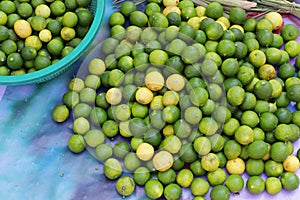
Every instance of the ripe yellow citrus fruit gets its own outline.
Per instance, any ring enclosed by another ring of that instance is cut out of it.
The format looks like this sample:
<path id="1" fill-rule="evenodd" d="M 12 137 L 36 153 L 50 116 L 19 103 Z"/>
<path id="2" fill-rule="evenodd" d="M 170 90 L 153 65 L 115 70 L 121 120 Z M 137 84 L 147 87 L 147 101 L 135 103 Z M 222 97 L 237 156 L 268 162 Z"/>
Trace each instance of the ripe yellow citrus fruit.
<path id="1" fill-rule="evenodd" d="M 148 143 L 141 143 L 137 148 L 136 152 L 137 156 L 140 160 L 146 161 L 150 160 L 153 156 L 154 154 L 154 150 L 153 146 Z"/>
<path id="2" fill-rule="evenodd" d="M 182 75 L 178 74 L 173 74 L 169 76 L 166 81 L 166 85 L 169 90 L 176 91 L 180 91 L 184 88 L 185 84 L 185 81 Z"/>
<path id="3" fill-rule="evenodd" d="M 163 88 L 164 84 L 164 79 L 163 75 L 160 72 L 154 71 L 149 73 L 145 76 L 145 83 L 147 88 L 153 91 L 158 91 Z"/>
<path id="4" fill-rule="evenodd" d="M 273 27 L 273 30 L 276 30 L 280 28 L 283 22 L 283 18 L 282 18 L 281 14 L 280 14 L 277 12 L 270 12 L 265 15 L 265 19 L 268 19 L 271 23 Z"/>
<path id="5" fill-rule="evenodd" d="M 14 30 L 17 35 L 22 38 L 26 38 L 32 34 L 32 29 L 29 22 L 25 20 L 21 19 L 19 20 L 17 20 L 14 24 Z"/>
<path id="6" fill-rule="evenodd" d="M 165 150 L 158 152 L 153 158 L 153 165 L 155 169 L 162 172 L 167 170 L 172 167 L 174 161 L 173 158 L 172 154 L 167 151 L 163 151 Z"/>
<path id="7" fill-rule="evenodd" d="M 144 105 L 149 104 L 152 100 L 154 95 L 153 94 L 151 90 L 146 87 L 140 87 L 136 92 L 135 99 L 136 97 L 137 102 L 138 102 Z"/>

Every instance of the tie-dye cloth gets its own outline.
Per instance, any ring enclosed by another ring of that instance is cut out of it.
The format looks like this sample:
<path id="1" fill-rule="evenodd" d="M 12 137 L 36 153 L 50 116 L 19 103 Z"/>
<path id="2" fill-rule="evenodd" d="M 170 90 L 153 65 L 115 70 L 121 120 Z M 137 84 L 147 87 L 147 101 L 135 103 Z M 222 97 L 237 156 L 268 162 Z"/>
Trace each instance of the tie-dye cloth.
<path id="1" fill-rule="evenodd" d="M 34 200 L 102 200 L 123 199 L 117 193 L 114 188 L 115 182 L 107 180 L 102 173 L 103 165 L 97 160 L 92 155 L 89 150 L 77 155 L 70 152 L 67 147 L 67 142 L 68 138 L 72 133 L 72 119 L 62 124 L 58 124 L 53 121 L 51 117 L 51 111 L 54 106 L 62 102 L 62 96 L 67 90 L 68 83 L 75 75 L 84 58 L 75 63 L 76 66 L 57 78 L 46 83 L 21 86 L 0 86 L 0 180 L 0 199 L 13 200 L 27 199 Z M 284 190 L 275 196 L 270 196 L 265 192 L 259 195 L 252 195 L 244 188 L 239 195 L 232 195 L 231 199 L 278 199 L 282 200 L 287 199 L 294 200 L 299 199 L 300 193 L 300 189 L 288 192 Z M 108 19 L 113 10 L 111 1 L 106 1 L 106 12 L 102 28 L 91 49 L 108 36 L 109 32 Z M 126 199 L 134 200 L 148 199 L 144 193 L 143 188 L 137 187 L 134 193 Z M 299 23 L 296 18 L 289 16 L 285 16 L 285 23 Z M 182 199 L 192 199 L 190 192 L 184 189 Z M 300 147 L 299 142 L 295 142 L 296 150 Z M 87 56 L 92 57 L 95 50 Z M 300 175 L 299 170 L 296 174 Z"/>

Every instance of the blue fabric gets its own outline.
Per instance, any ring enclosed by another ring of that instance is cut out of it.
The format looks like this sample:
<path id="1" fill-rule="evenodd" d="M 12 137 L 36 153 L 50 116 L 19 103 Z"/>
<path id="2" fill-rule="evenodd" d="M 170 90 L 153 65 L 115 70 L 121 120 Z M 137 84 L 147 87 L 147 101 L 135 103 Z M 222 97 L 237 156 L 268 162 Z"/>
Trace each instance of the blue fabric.
<path id="1" fill-rule="evenodd" d="M 102 173 L 102 164 L 94 158 L 90 152 L 86 151 L 80 154 L 74 154 L 69 151 L 67 147 L 68 136 L 72 135 L 72 118 L 62 124 L 55 123 L 51 117 L 52 108 L 56 105 L 62 102 L 62 96 L 67 90 L 68 83 L 73 77 L 84 57 L 82 57 L 71 69 L 57 78 L 45 83 L 32 85 L 4 87 L 0 85 L 0 199 L 15 200 L 19 199 L 44 200 L 99 200 L 122 199 L 117 193 L 114 188 L 115 182 L 107 180 Z M 231 199 L 297 199 L 300 195 L 299 190 L 289 192 L 283 191 L 279 194 L 275 196 L 271 196 L 265 193 L 261 195 L 251 195 L 244 189 L 240 195 L 233 195 Z M 108 20 L 109 16 L 113 11 L 111 1 L 106 1 L 106 11 L 102 28 L 97 37 L 91 49 L 95 46 L 104 38 L 108 36 Z M 133 195 L 125 199 L 147 199 L 142 188 L 138 186 Z M 191 195 L 188 190 L 184 190 L 182 199 L 192 199 Z M 299 148 L 299 142 L 294 144 Z M 288 18 L 285 22 L 290 23 Z"/>

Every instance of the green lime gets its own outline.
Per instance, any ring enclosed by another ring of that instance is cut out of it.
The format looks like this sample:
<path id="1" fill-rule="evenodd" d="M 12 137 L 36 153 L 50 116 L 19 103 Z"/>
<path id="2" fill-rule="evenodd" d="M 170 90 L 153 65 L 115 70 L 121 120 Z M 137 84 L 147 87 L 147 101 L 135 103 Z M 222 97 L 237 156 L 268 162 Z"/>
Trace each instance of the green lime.
<path id="1" fill-rule="evenodd" d="M 282 162 L 286 159 L 289 154 L 289 150 L 287 144 L 286 144 L 283 142 L 274 142 L 276 143 L 272 144 L 270 151 L 270 155 L 273 160 L 277 162 Z"/>
<path id="2" fill-rule="evenodd" d="M 202 168 L 200 160 L 197 160 L 191 163 L 190 164 L 190 168 L 194 175 L 195 176 L 200 176 L 205 174 L 207 172 Z M 193 183 L 192 184 L 193 186 Z"/>
<path id="3" fill-rule="evenodd" d="M 240 144 L 237 141 L 233 140 L 227 140 L 229 141 L 225 142 L 224 149 L 224 153 L 227 159 L 231 160 L 232 159 L 237 158 L 240 154 L 242 149 Z"/>
<path id="4" fill-rule="evenodd" d="M 126 17 L 128 17 L 132 12 L 137 10 L 136 5 L 135 6 L 134 2 L 125 2 L 121 5 L 120 9 L 121 13 Z"/>
<path id="5" fill-rule="evenodd" d="M 256 96 L 258 99 L 267 100 L 272 96 L 273 91 L 272 86 L 269 81 L 265 80 L 259 80 L 254 86 L 254 92 Z"/>
<path id="6" fill-rule="evenodd" d="M 242 177 L 242 176 L 234 174 L 230 175 L 226 178 L 225 183 L 226 187 L 231 191 L 229 192 L 237 193 L 243 189 L 244 187 L 244 181 Z"/>
<path id="7" fill-rule="evenodd" d="M 249 159 L 248 161 L 247 159 L 246 166 L 246 171 L 248 175 L 253 176 L 259 175 L 263 173 L 264 171 L 264 163 L 262 159 Z"/>
<path id="8" fill-rule="evenodd" d="M 130 196 L 133 192 L 135 189 L 135 183 L 133 179 L 131 177 L 127 176 L 122 176 L 124 177 L 119 178 L 117 181 L 115 186 L 117 191 L 120 195 L 124 197 L 126 196 Z"/>
<path id="9" fill-rule="evenodd" d="M 229 200 L 230 198 L 230 191 L 227 186 L 223 185 L 218 185 L 214 187 L 213 187 L 211 191 L 210 192 L 210 198 L 212 199 Z"/>
<path id="10" fill-rule="evenodd" d="M 282 174 L 283 170 L 283 167 L 282 163 L 274 161 L 275 160 L 268 160 L 265 164 L 265 173 L 270 177 L 278 177 Z"/>
<path id="11" fill-rule="evenodd" d="M 67 2 L 71 2 L 69 1 L 66 2 L 66 5 L 63 3 L 64 2 L 59 1 L 55 1 L 51 3 L 50 6 L 51 14 L 55 16 L 61 16 L 65 13 L 66 9 L 66 6 L 67 5 L 70 5 Z"/>
<path id="12" fill-rule="evenodd" d="M 172 25 L 179 26 L 181 22 L 181 18 L 179 14 L 175 12 L 169 12 L 166 16 L 168 20 L 170 26 Z"/>
<path id="13" fill-rule="evenodd" d="M 148 22 L 148 18 L 146 14 L 145 13 L 141 11 L 136 10 L 131 12 L 129 18 L 130 16 L 130 21 L 132 25 L 135 25 L 139 27 L 144 27 L 146 26 Z"/>
<path id="14" fill-rule="evenodd" d="M 163 172 L 159 171 L 157 175 L 158 179 L 162 184 L 167 185 L 168 185 L 175 182 L 176 180 L 176 173 L 174 169 L 171 168 Z"/>
<path id="15" fill-rule="evenodd" d="M 295 84 L 291 86 L 287 89 L 287 97 L 292 101 L 296 102 L 300 102 L 300 99 L 298 95 L 295 94 L 299 94 L 300 88 L 300 84 Z"/>
<path id="16" fill-rule="evenodd" d="M 68 143 L 68 148 L 74 153 L 78 153 L 82 152 L 85 148 L 85 142 L 83 136 L 77 134 L 73 134 L 70 138 L 69 136 Z"/>
<path id="17" fill-rule="evenodd" d="M 190 171 L 192 170 L 187 169 L 183 169 L 179 171 L 176 177 L 176 181 L 180 186 L 185 188 L 190 186 L 192 182 L 194 177 L 192 172 Z"/>
<path id="18" fill-rule="evenodd" d="M 280 33 L 284 40 L 287 41 L 294 40 L 298 37 L 299 33 L 298 27 L 294 24 L 285 24 L 282 28 Z"/>
<path id="19" fill-rule="evenodd" d="M 84 137 L 84 139 L 87 145 L 89 145 L 91 147 L 95 148 L 104 142 L 105 138 L 104 133 L 101 131 L 97 129 L 92 129 L 94 130 L 89 130 Z"/>
<path id="20" fill-rule="evenodd" d="M 265 112 L 260 115 L 260 122 L 259 124 L 261 128 L 265 131 L 273 131 L 276 127 L 278 124 L 278 119 L 275 114 L 274 114 L 270 112 Z"/>
<path id="21" fill-rule="evenodd" d="M 156 199 L 160 198 L 163 194 L 163 186 L 158 180 L 152 179 L 148 181 L 147 181 L 144 187 L 146 195 L 150 198 L 152 199 Z"/>
<path id="22" fill-rule="evenodd" d="M 173 183 L 168 185 L 164 188 L 164 193 L 163 193 L 165 198 L 168 199 L 179 199 L 182 195 L 182 190 L 180 186 L 177 184 Z"/>
<path id="23" fill-rule="evenodd" d="M 233 106 L 237 106 L 242 104 L 244 100 L 245 96 L 245 92 L 243 88 L 239 86 L 234 86 L 230 88 L 229 89 L 227 92 L 227 99 L 229 103 Z"/>
<path id="24" fill-rule="evenodd" d="M 126 169 L 130 172 L 134 172 L 137 168 L 141 166 L 141 161 L 138 157 L 136 153 L 130 152 L 124 157 L 124 165 Z"/>
<path id="25" fill-rule="evenodd" d="M 139 185 L 145 185 L 145 184 L 150 178 L 150 171 L 145 167 L 139 167 L 134 171 L 133 176 L 134 182 Z"/>
<path id="26" fill-rule="evenodd" d="M 229 17 L 230 21 L 234 24 L 244 24 L 247 19 L 247 15 L 245 10 L 239 7 L 235 7 L 230 10 Z"/>
<path id="27" fill-rule="evenodd" d="M 286 172 L 281 176 L 281 180 L 280 178 L 283 188 L 287 190 L 294 190 L 298 188 L 299 186 L 299 176 L 298 178 L 297 174 L 290 172 Z"/>
<path id="28" fill-rule="evenodd" d="M 223 169 L 219 168 L 217 169 L 216 170 L 212 172 L 208 172 L 207 175 L 208 183 L 209 181 L 210 185 L 214 186 L 218 185 L 222 185 L 225 182 L 226 178 L 226 173 Z"/>
<path id="29" fill-rule="evenodd" d="M 191 189 L 192 194 L 195 196 L 202 196 L 208 193 L 210 186 L 207 180 L 203 179 L 204 178 L 196 177 L 198 178 L 194 178 L 192 182 L 190 187 Z"/>
<path id="30" fill-rule="evenodd" d="M 117 142 L 113 147 L 113 155 L 117 157 L 118 158 L 122 159 L 129 153 L 130 149 L 130 148 L 127 142 L 121 141 Z"/>
<path id="31" fill-rule="evenodd" d="M 199 137 L 194 140 L 193 146 L 195 150 L 200 156 L 207 155 L 211 150 L 211 145 L 210 140 L 206 137 Z"/>
<path id="32" fill-rule="evenodd" d="M 181 148 L 179 153 L 180 157 L 180 160 L 186 163 L 191 163 L 195 161 L 196 159 L 197 161 L 198 156 L 197 152 L 194 149 L 192 144 L 190 143 L 187 143 L 183 144 Z"/>
<path id="33" fill-rule="evenodd" d="M 282 185 L 280 179 L 275 177 L 268 177 L 266 180 L 265 184 L 266 186 L 266 191 L 270 194 L 275 194 L 279 193 L 282 189 Z"/>
<path id="34" fill-rule="evenodd" d="M 98 145 L 95 150 L 95 152 L 96 158 L 103 162 L 109 158 L 113 155 L 113 151 L 111 146 L 108 144 L 104 143 L 99 145 Z"/>
<path id="35" fill-rule="evenodd" d="M 23 18 L 27 18 L 31 16 L 33 13 L 33 9 L 31 5 L 29 4 L 31 3 L 23 2 L 19 4 L 17 8 L 17 11 L 19 15 Z"/>
<path id="36" fill-rule="evenodd" d="M 221 24 L 216 22 L 211 22 L 213 23 L 208 24 L 205 30 L 205 32 L 207 36 L 208 39 L 213 40 L 218 40 L 222 37 L 223 33 L 223 28 Z"/>
<path id="37" fill-rule="evenodd" d="M 234 76 L 238 73 L 239 69 L 239 65 L 237 60 L 233 58 L 226 58 L 228 59 L 224 60 L 221 66 L 222 73 L 225 75 L 231 77 L 229 76 Z"/>
<path id="38" fill-rule="evenodd" d="M 273 35 L 273 34 L 271 30 L 264 29 L 260 29 L 262 30 L 258 30 L 257 35 L 257 39 L 260 45 L 264 47 L 267 47 L 272 45 L 274 36 Z"/>
<path id="39" fill-rule="evenodd" d="M 238 127 L 234 134 L 236 141 L 240 143 L 242 145 L 247 145 L 253 142 L 254 138 L 254 133 L 252 128 L 246 125 L 242 125 Z"/>
<path id="40" fill-rule="evenodd" d="M 254 32 L 256 30 L 257 20 L 254 18 L 247 18 L 245 21 L 244 25 L 243 26 L 243 27 L 246 32 Z"/>
<path id="41" fill-rule="evenodd" d="M 102 130 L 107 137 L 113 137 L 117 135 L 118 131 L 118 125 L 115 121 L 111 120 L 109 120 L 105 121 L 102 125 Z"/>
<path id="42" fill-rule="evenodd" d="M 254 194 L 258 194 L 263 192 L 265 189 L 265 183 L 263 179 L 259 176 L 253 176 L 249 177 L 246 183 L 246 186 L 249 192 Z"/>
<path id="43" fill-rule="evenodd" d="M 121 176 L 122 172 L 122 166 L 118 160 L 114 158 L 109 158 L 104 162 L 104 166 L 103 168 L 105 176 L 109 179 L 114 180 Z"/>
<path id="44" fill-rule="evenodd" d="M 216 19 L 222 16 L 223 14 L 224 9 L 222 5 L 218 2 L 211 2 L 211 4 L 210 2 L 206 8 L 205 13 L 206 16 L 211 18 Z"/>
<path id="45" fill-rule="evenodd" d="M 217 155 L 213 153 L 210 153 L 206 155 L 201 158 L 201 165 L 204 170 L 209 171 L 215 171 L 219 166 L 220 161 L 218 156 Z"/>

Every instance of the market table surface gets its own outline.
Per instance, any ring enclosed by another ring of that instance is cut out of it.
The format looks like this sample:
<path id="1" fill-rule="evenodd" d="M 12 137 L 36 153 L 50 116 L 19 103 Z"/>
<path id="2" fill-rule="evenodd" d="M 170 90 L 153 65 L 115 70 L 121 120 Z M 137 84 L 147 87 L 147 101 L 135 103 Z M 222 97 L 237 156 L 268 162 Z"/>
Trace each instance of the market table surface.
<path id="1" fill-rule="evenodd" d="M 17 199 L 26 199 L 39 200 L 43 199 L 64 200 L 76 199 L 80 200 L 85 199 L 89 200 L 104 199 L 123 199 L 117 193 L 114 188 L 115 182 L 107 180 L 102 173 L 102 164 L 87 151 L 80 154 L 74 154 L 70 152 L 67 146 L 68 137 L 72 134 L 72 118 L 62 124 L 55 123 L 52 119 L 51 114 L 52 108 L 56 105 L 62 102 L 62 96 L 67 90 L 68 83 L 75 75 L 85 56 L 75 63 L 74 67 L 58 77 L 46 83 L 18 86 L 0 86 L 0 181 L 0 199 L 14 200 Z M 258 195 L 252 195 L 244 189 L 241 194 L 232 196 L 232 199 L 298 199 L 300 195 L 300 189 L 291 192 L 283 191 L 279 194 L 275 196 L 271 196 L 265 193 Z M 90 50 L 106 37 L 108 36 L 109 32 L 108 18 L 114 10 L 110 1 L 106 1 L 106 9 L 102 27 Z M 138 187 L 128 199 L 147 199 L 142 188 Z M 295 17 L 285 17 L 285 23 L 295 23 Z M 191 195 L 188 191 L 184 191 L 182 199 L 191 199 Z M 299 142 L 295 142 L 296 147 L 299 147 Z"/>

